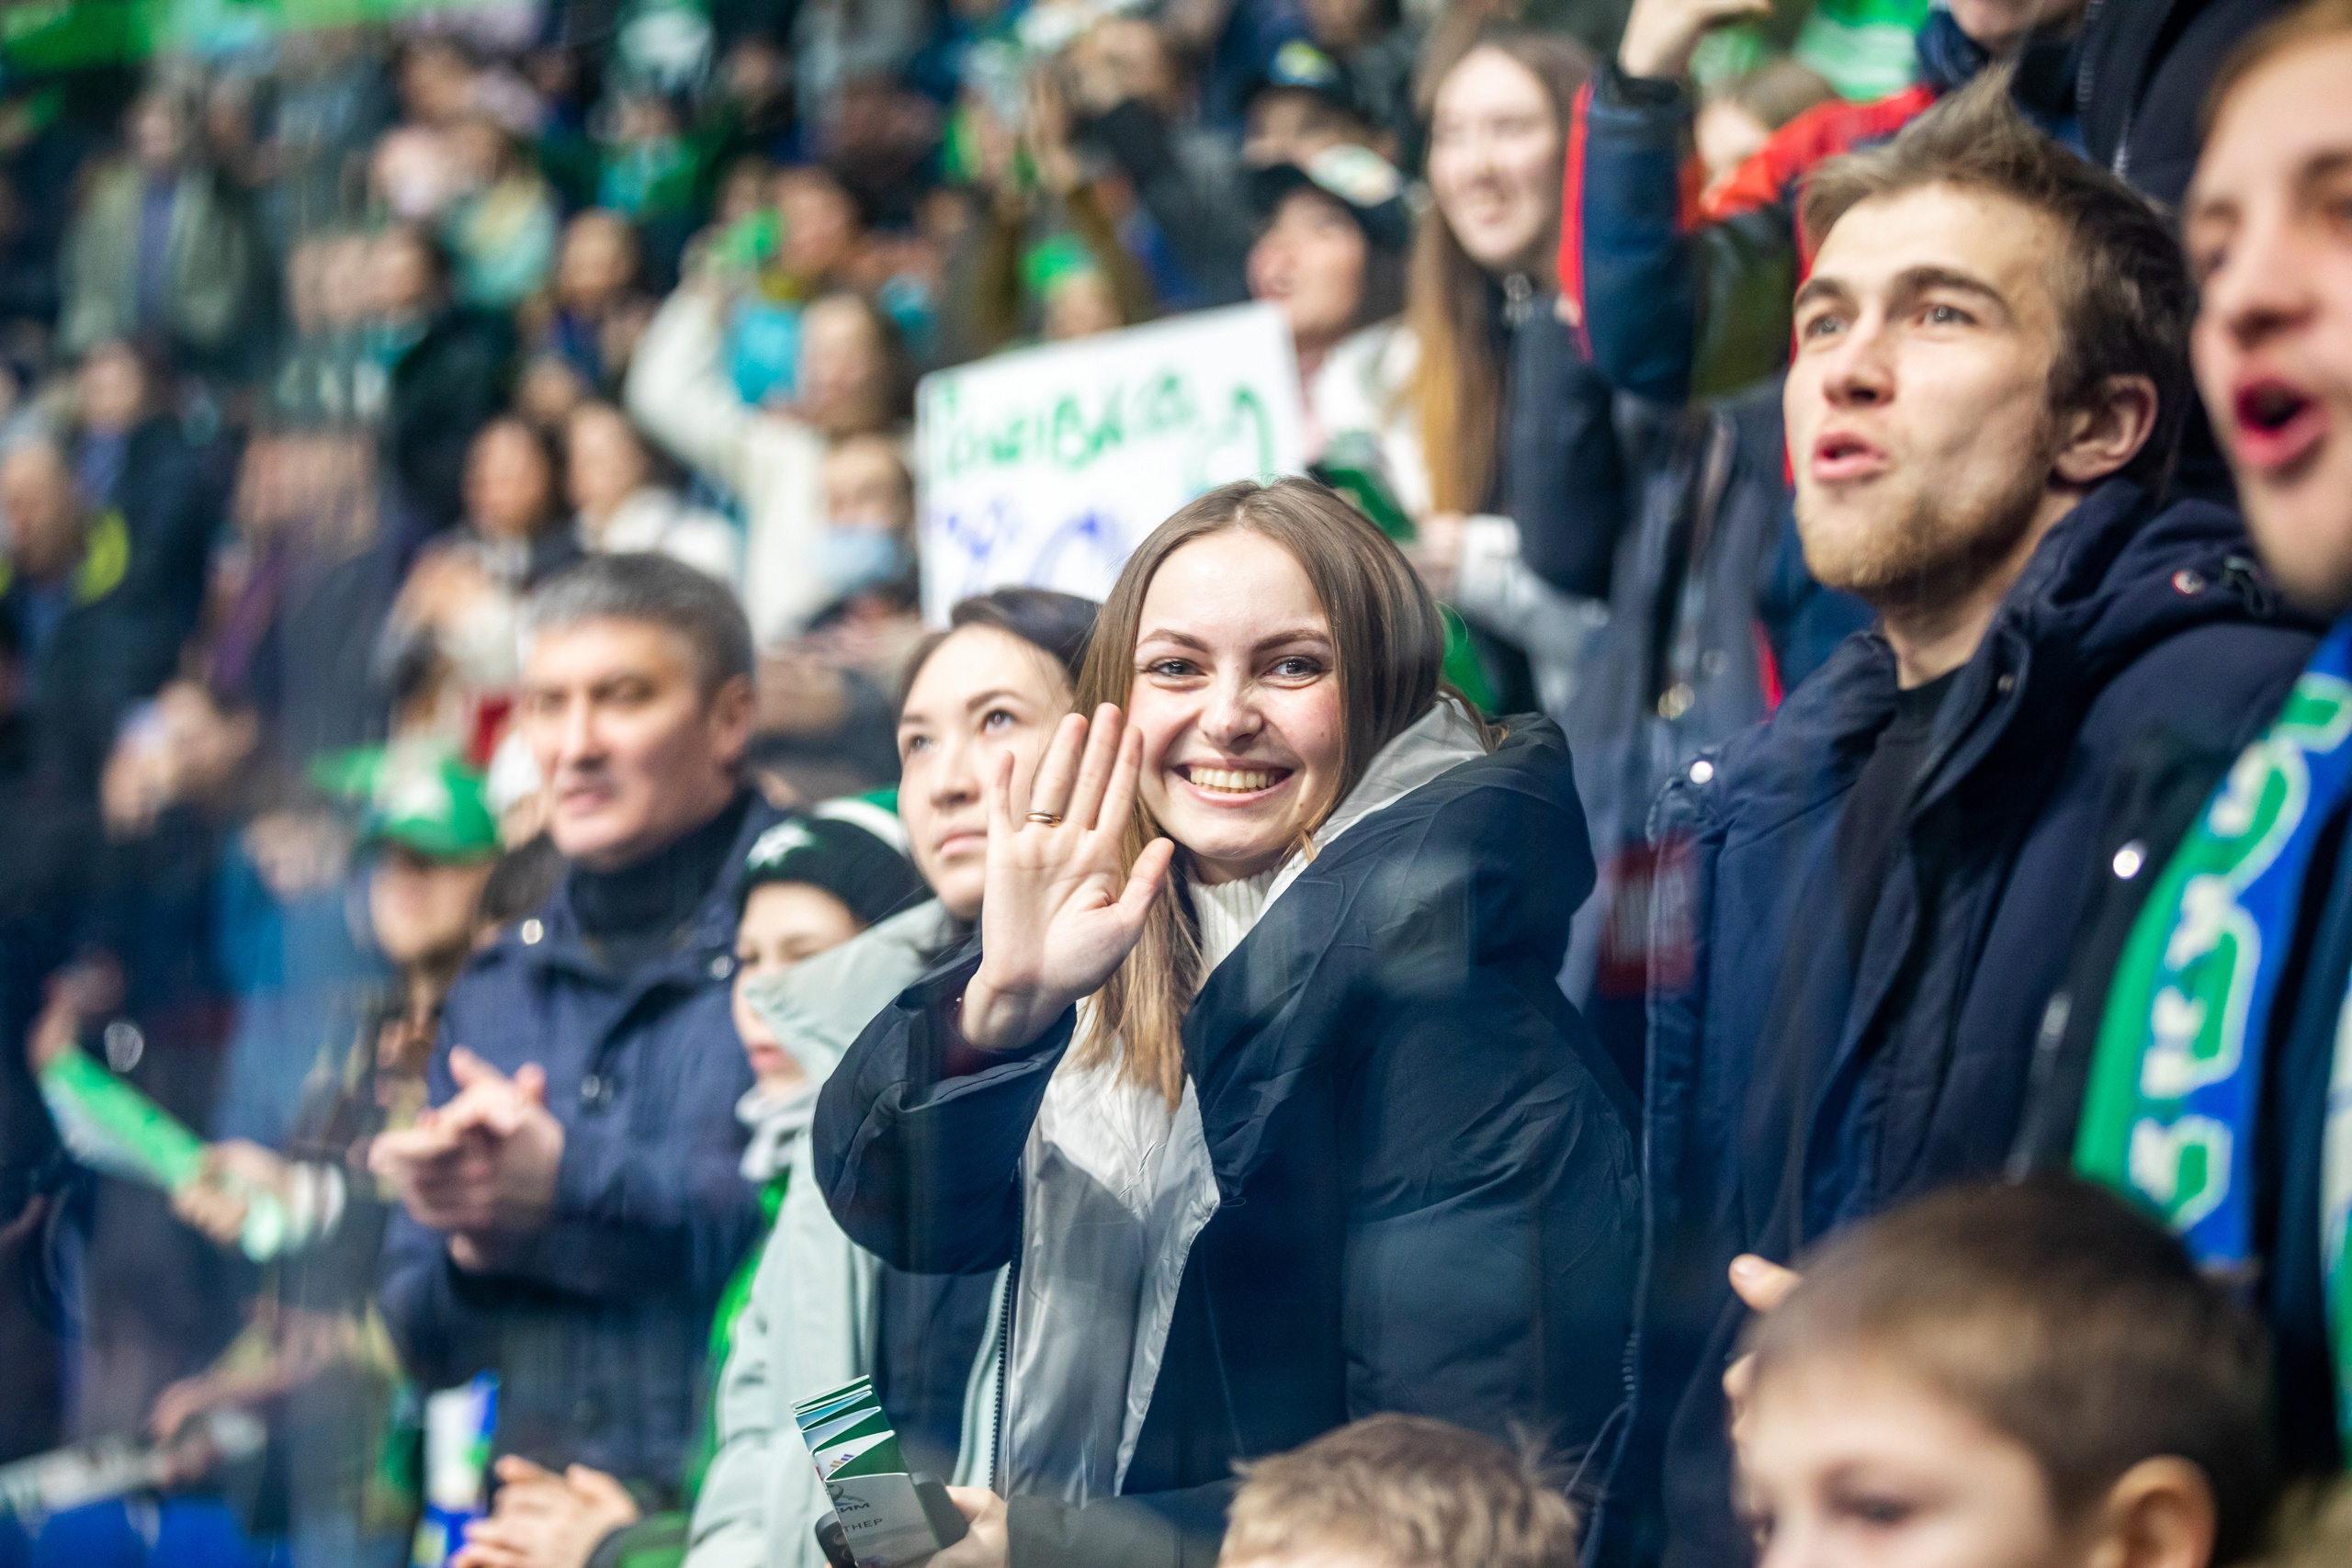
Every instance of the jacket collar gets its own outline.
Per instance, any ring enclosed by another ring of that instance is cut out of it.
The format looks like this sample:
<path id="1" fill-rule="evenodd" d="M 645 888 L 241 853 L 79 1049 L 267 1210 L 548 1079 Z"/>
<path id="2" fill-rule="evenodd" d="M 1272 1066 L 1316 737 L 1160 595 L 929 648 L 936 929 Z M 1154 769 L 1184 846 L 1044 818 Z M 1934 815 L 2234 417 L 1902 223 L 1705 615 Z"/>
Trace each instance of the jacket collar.
<path id="1" fill-rule="evenodd" d="M 1268 906 L 1296 879 L 1315 857 L 1352 827 L 1463 762 L 1488 754 L 1477 722 L 1454 697 L 1442 694 L 1430 708 L 1377 751 L 1354 787 L 1317 829 L 1309 845 L 1295 852 L 1284 863 L 1268 893 Z"/>
<path id="2" fill-rule="evenodd" d="M 841 945 L 786 970 L 747 983 L 747 1000 L 815 1085 L 822 1085 L 870 1020 L 897 994 L 919 981 L 956 934 L 955 922 L 939 901 L 933 899 L 881 921 Z"/>
<path id="3" fill-rule="evenodd" d="M 606 986 L 637 991 L 674 977 L 727 979 L 732 974 L 734 939 L 744 865 L 752 841 L 785 817 L 755 792 L 718 879 L 694 912 L 685 936 L 668 955 L 627 976 L 615 976 L 586 945 L 571 905 L 570 873 L 537 915 L 503 931 L 494 950 L 544 974 L 560 971 Z"/>
<path id="4" fill-rule="evenodd" d="M 1938 716 L 1921 802 L 1940 796 L 1969 774 L 2022 721 L 2070 733 L 2085 704 L 2115 674 L 2152 646 L 2196 624 L 2270 614 L 2270 598 L 2237 514 L 2194 498 L 2158 504 L 2132 481 L 2113 479 L 2096 488 L 2044 536 L 2004 601 Z M 1895 658 L 1882 633 L 1873 628 L 1849 637 L 1815 674 L 1798 686 L 1770 722 L 1730 744 L 1698 795 L 1701 812 L 1741 832 L 1768 830 L 1848 789 L 1893 711 L 1896 688 Z"/>

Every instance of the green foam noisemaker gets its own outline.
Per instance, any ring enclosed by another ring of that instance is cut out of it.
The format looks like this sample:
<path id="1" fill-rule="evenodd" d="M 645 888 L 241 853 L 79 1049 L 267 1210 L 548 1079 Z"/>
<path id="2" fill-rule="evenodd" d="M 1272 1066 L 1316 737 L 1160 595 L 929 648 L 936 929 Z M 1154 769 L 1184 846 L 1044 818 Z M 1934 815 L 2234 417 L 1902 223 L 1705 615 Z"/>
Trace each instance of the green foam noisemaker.
<path id="1" fill-rule="evenodd" d="M 70 1046 L 40 1072 L 39 1088 L 66 1145 L 81 1162 L 105 1173 L 177 1193 L 202 1175 L 206 1145 L 180 1121 L 79 1049 Z M 289 1239 L 288 1213 L 276 1193 L 258 1188 L 242 1191 L 248 1206 L 238 1246 L 253 1261 L 265 1261 L 285 1248 Z"/>

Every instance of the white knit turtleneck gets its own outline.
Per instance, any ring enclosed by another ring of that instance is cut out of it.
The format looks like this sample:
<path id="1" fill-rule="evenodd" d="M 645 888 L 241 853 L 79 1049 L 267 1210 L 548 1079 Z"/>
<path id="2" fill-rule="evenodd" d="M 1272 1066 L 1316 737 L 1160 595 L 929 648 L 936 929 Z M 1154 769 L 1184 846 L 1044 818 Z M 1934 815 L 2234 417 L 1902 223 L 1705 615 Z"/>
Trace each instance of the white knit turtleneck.
<path id="1" fill-rule="evenodd" d="M 1278 865 L 1250 878 L 1214 884 L 1193 881 L 1189 890 L 1198 922 L 1204 959 L 1203 975 L 1213 970 L 1241 942 L 1264 912 L 1274 880 L 1280 870 Z"/>

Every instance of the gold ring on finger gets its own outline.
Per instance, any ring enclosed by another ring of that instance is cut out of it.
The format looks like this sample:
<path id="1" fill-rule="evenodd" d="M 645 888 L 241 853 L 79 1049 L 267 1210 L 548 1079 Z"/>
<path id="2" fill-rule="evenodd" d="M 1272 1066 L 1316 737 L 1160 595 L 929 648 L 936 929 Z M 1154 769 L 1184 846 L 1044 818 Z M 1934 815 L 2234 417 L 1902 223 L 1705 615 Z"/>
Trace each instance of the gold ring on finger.
<path id="1" fill-rule="evenodd" d="M 1061 814 L 1046 811 L 1033 810 L 1026 813 L 1026 821 L 1051 827 L 1059 826 L 1065 819 Z"/>

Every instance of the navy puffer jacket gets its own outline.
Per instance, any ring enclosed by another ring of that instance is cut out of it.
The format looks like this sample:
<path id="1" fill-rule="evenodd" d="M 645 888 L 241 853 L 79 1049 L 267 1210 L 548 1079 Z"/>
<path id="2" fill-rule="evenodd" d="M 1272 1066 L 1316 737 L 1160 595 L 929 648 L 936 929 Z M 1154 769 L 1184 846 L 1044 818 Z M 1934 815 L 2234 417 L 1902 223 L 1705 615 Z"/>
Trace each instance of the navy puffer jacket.
<path id="1" fill-rule="evenodd" d="M 1555 983 L 1570 916 L 1590 889 L 1593 870 L 1564 740 L 1549 720 L 1524 718 L 1494 753 L 1461 761 L 1331 839 L 1206 981 L 1182 1031 L 1219 1202 L 1185 1257 L 1161 1367 L 1120 1495 L 1077 1506 L 1036 1495 L 1012 1499 L 1012 1562 L 1023 1568 L 1213 1562 L 1238 1461 L 1279 1452 L 1374 1411 L 1410 1410 L 1502 1436 L 1518 1421 L 1572 1452 L 1589 1450 L 1619 1411 L 1636 1237 L 1637 1175 L 1627 1094 Z M 978 959 L 960 953 L 876 1020 L 824 1088 L 813 1133 L 817 1168 L 834 1214 L 852 1237 L 901 1268 L 977 1271 L 1014 1256 L 1023 1205 L 1022 1152 L 1073 1028 L 1074 1010 L 1033 1045 L 974 1063 L 947 1021 Z"/>
<path id="2" fill-rule="evenodd" d="M 1638 1337 L 1636 1423 L 1606 1529 L 1612 1560 L 1715 1565 L 1747 1561 L 1749 1539 L 1733 1519 L 1721 1377 L 1745 1317 L 1724 1276 L 1731 1258 L 1750 1251 L 1784 1262 L 1836 1227 L 1946 1182 L 1998 1172 L 2016 1135 L 2046 1003 L 2064 982 L 2070 939 L 2098 872 L 2090 853 L 2101 811 L 2137 736 L 2180 709 L 2266 715 L 2312 645 L 2304 627 L 2272 623 L 2273 603 L 2235 513 L 2199 501 L 2157 504 L 2120 479 L 2094 490 L 2041 544 L 1937 715 L 1925 769 L 1905 808 L 1904 840 L 1864 932 L 1848 932 L 1835 856 L 1843 804 L 1895 705 L 1894 655 L 1876 631 L 1856 634 L 1762 726 L 1688 767 L 1661 800 L 1653 832 L 1687 834 L 1696 858 L 1693 956 L 1686 984 L 1653 987 L 1645 1107 L 1650 1258 Z M 1644 1516 L 1662 1466 L 1663 1515 Z"/>
<path id="3" fill-rule="evenodd" d="M 399 1212 L 390 1224 L 380 1272 L 380 1309 L 412 1375 L 427 1389 L 452 1386 L 486 1369 L 501 1377 L 495 1448 L 557 1469 L 576 1461 L 662 1490 L 676 1488 L 695 1423 L 711 1320 L 726 1281 L 762 1228 L 755 1193 L 738 1170 L 744 1134 L 734 1108 L 752 1079 L 729 1010 L 739 880 L 751 843 L 781 815 L 754 796 L 720 875 L 676 947 L 627 976 L 614 976 L 582 942 L 566 889 L 475 957 L 447 998 L 427 1082 L 434 1104 L 454 1096 L 447 1053 L 462 1044 L 509 1076 L 531 1061 L 547 1072 L 547 1103 L 566 1131 L 552 1216 L 498 1271 L 469 1275 L 449 1261 L 446 1238 Z"/>

